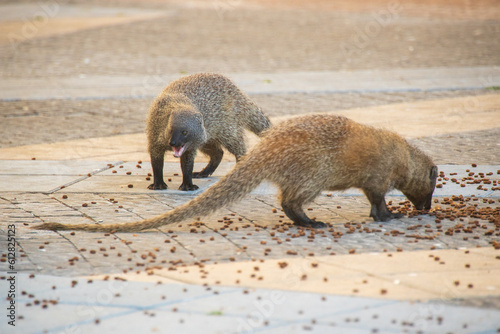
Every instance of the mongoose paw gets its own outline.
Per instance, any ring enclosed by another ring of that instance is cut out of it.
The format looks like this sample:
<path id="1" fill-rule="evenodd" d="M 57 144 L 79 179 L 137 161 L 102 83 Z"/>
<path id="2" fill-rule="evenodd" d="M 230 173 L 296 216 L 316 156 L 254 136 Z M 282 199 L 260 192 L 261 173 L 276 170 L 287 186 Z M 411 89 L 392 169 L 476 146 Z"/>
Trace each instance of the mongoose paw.
<path id="1" fill-rule="evenodd" d="M 210 176 L 210 175 L 205 173 L 202 171 L 198 172 L 193 172 L 192 177 L 193 178 L 206 178 Z"/>
<path id="2" fill-rule="evenodd" d="M 148 189 L 153 190 L 164 190 L 168 188 L 167 184 L 163 182 L 162 183 L 158 185 L 154 184 L 154 183 L 149 185 L 148 188 Z"/>
<path id="3" fill-rule="evenodd" d="M 294 223 L 296 225 L 304 227 L 319 228 L 323 228 L 327 226 L 326 224 L 320 221 L 315 221 L 311 220 L 310 222 L 306 222 Z"/>
<path id="4" fill-rule="evenodd" d="M 186 191 L 191 191 L 199 189 L 199 187 L 198 186 L 193 184 L 189 185 L 185 185 L 183 182 L 179 188 L 179 190 Z"/>
<path id="5" fill-rule="evenodd" d="M 324 228 L 328 226 L 324 223 L 320 221 L 313 221 L 309 226 L 313 228 Z"/>
<path id="6" fill-rule="evenodd" d="M 403 217 L 403 214 L 399 213 L 389 213 L 387 214 L 375 216 L 372 216 L 374 220 L 374 221 L 381 222 L 385 222 L 389 221 L 393 219 L 398 219 Z"/>

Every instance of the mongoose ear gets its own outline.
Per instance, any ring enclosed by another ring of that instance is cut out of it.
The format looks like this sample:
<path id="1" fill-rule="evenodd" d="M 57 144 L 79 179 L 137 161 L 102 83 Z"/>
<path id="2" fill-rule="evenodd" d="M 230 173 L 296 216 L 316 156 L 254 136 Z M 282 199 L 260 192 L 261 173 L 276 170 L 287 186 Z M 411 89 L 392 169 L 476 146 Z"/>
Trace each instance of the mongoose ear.
<path id="1" fill-rule="evenodd" d="M 160 110 L 165 108 L 168 102 L 168 99 L 165 97 L 159 97 L 155 102 L 155 108 L 159 110 Z"/>
<path id="2" fill-rule="evenodd" d="M 431 169 L 430 174 L 430 179 L 433 180 L 437 178 L 438 174 L 438 170 L 437 166 L 433 166 Z"/>

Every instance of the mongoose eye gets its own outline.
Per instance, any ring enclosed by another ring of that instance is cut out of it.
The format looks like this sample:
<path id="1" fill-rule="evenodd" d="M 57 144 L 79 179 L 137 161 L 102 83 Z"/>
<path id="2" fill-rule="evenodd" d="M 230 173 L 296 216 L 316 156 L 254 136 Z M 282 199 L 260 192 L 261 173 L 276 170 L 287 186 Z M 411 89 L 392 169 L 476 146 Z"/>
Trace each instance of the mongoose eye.
<path id="1" fill-rule="evenodd" d="M 187 132 L 189 131 L 185 130 L 181 132 L 183 133 L 182 134 L 185 136 L 189 133 Z"/>

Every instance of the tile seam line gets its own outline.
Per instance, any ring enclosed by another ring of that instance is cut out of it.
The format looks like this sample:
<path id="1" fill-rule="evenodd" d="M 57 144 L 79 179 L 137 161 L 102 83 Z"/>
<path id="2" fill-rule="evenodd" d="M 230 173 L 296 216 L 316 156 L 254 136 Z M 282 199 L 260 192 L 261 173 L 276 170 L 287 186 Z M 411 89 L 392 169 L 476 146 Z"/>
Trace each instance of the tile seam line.
<path id="1" fill-rule="evenodd" d="M 70 182 L 57 187 L 46 192 L 41 192 L 39 193 L 49 194 L 47 195 L 52 194 L 62 189 L 64 189 L 89 178 L 100 173 L 108 170 L 115 167 L 115 166 L 120 165 L 124 163 L 123 161 L 117 161 L 112 163 L 112 166 L 106 165 L 108 166 L 93 171 L 88 173 L 88 174 Z"/>
<path id="2" fill-rule="evenodd" d="M 106 305 L 96 304 L 93 306 L 104 307 L 106 306 L 114 308 L 125 308 L 125 310 L 117 313 L 110 314 L 104 317 L 97 317 L 95 318 L 104 321 L 115 318 L 126 316 L 134 313 L 141 312 L 148 310 L 155 310 L 159 307 L 161 307 L 177 303 L 189 302 L 193 302 L 200 299 L 209 298 L 215 296 L 219 296 L 212 293 L 204 293 L 204 294 L 188 298 L 183 300 L 169 301 L 169 302 L 153 304 L 148 306 L 112 305 Z M 65 325 L 43 330 L 35 333 L 46 333 L 45 331 L 50 332 L 58 332 L 66 329 L 67 328 L 72 328 L 75 326 L 79 326 L 91 324 L 95 320 L 82 320 Z M 231 289 L 233 290 L 226 291 L 221 294 L 224 294 L 234 293 L 241 290 L 239 289 Z M 78 303 L 66 303 L 66 305 L 73 305 L 77 306 L 82 304 L 77 302 Z M 91 306 L 93 305 L 87 304 L 85 306 Z M 63 301 L 58 303 L 63 304 Z"/>
<path id="3" fill-rule="evenodd" d="M 194 302 L 200 299 L 215 297 L 227 294 L 238 293 L 246 288 L 240 287 L 242 288 L 233 288 L 226 291 L 215 294 L 212 292 L 204 292 L 195 296 L 185 298 L 181 298 L 169 301 L 168 301 L 140 306 L 132 304 L 113 304 L 109 303 L 105 305 L 98 303 L 87 303 L 84 305 L 91 307 L 102 307 L 121 308 L 130 309 L 131 311 L 135 311 L 154 310 L 163 307 L 175 304 L 179 304 L 188 303 Z M 66 305 L 77 306 L 82 304 L 78 301 L 59 301 L 58 304 L 62 305 Z M 28 297 L 23 299 L 18 299 L 18 301 L 23 302 L 29 302 L 31 301 Z M 176 285 L 193 285 L 191 284 L 180 283 Z"/>
<path id="4" fill-rule="evenodd" d="M 322 318 L 330 317 L 335 316 L 340 316 L 344 314 L 349 314 L 353 312 L 357 312 L 361 311 L 366 310 L 365 306 L 361 307 L 354 307 L 349 309 L 336 312 L 332 313 L 326 313 L 322 315 L 314 318 L 322 319 Z M 371 309 L 382 307 L 399 303 L 403 301 L 395 300 L 391 300 L 389 301 L 381 301 L 377 303 L 374 307 L 368 307 Z M 291 324 L 289 323 L 282 324 L 278 324 L 274 326 L 264 327 L 257 328 L 254 332 L 258 332 L 265 331 L 269 329 L 274 329 L 285 326 L 289 326 Z M 310 319 L 298 319 L 292 322 L 298 324 L 310 323 Z M 366 329 L 368 327 L 360 327 Z M 397 333 L 397 331 L 393 331 Z"/>
<path id="5" fill-rule="evenodd" d="M 147 306 L 123 305 L 104 305 L 114 308 L 125 308 L 126 310 L 105 316 L 101 318 L 97 317 L 99 320 L 103 321 L 131 314 L 148 310 L 157 311 L 163 311 L 158 308 L 176 304 L 191 303 L 201 299 L 209 298 L 215 296 L 221 295 L 221 293 L 217 295 L 208 293 L 188 298 L 188 300 L 175 300 L 163 303 L 159 303 Z M 355 307 L 350 309 L 332 313 L 326 313 L 317 317 L 320 319 L 330 316 L 338 315 L 365 310 L 365 307 Z M 388 301 L 378 301 L 374 308 L 384 307 L 388 305 L 396 304 L 403 302 L 398 300 L 392 300 Z M 272 328 L 276 328 L 289 325 L 284 319 L 275 319 L 281 323 L 273 327 L 261 327 L 260 329 L 256 329 L 257 332 Z M 86 320 L 67 325 L 63 327 L 91 324 L 93 320 Z M 180 309 L 176 312 L 190 314 L 195 313 L 209 316 L 205 313 L 200 311 L 183 311 Z M 222 293 L 223 294 L 230 294 L 240 292 L 243 288 L 236 288 Z M 232 318 L 244 316 L 241 314 L 228 313 L 224 316 L 228 316 Z M 292 322 L 298 324 L 302 324 L 308 322 L 308 319 L 299 319 Z M 61 330 L 63 326 L 60 326 L 49 330 L 49 332 Z M 79 303 L 67 303 L 61 302 L 58 304 L 75 305 L 75 306 L 80 305 Z M 103 305 L 96 304 L 92 306 L 98 306 L 103 307 Z M 167 312 L 170 310 L 163 310 Z"/>
<path id="6" fill-rule="evenodd" d="M 489 334 L 498 333 L 498 330 L 494 329 L 490 329 L 492 330 L 488 330 L 480 331 L 473 332 L 470 334 Z"/>

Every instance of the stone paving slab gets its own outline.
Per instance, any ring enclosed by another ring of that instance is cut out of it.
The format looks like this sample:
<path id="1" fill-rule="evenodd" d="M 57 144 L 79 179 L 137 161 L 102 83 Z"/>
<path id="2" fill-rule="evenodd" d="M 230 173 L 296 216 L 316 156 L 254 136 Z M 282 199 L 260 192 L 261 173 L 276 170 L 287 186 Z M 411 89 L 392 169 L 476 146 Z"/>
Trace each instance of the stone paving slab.
<path id="1" fill-rule="evenodd" d="M 459 332 L 476 333 L 493 333 L 497 330 L 500 311 L 427 303 L 411 303 L 402 301 L 296 292 L 271 289 L 256 289 L 147 282 L 139 282 L 110 278 L 104 281 L 81 278 L 63 278 L 40 275 L 30 279 L 25 273 L 16 276 L 18 289 L 26 292 L 16 299 L 18 319 L 14 328 L 2 321 L 0 328 L 11 333 L 56 333 L 68 331 L 119 333 L 137 331 L 145 333 L 162 331 L 177 332 L 202 332 L 208 327 L 222 333 L 248 333 L 252 332 L 289 333 L 315 332 L 320 333 L 335 331 L 354 333 L 421 331 L 427 333 Z M 8 281 L 1 279 L 0 283 L 2 290 Z"/>
<path id="2" fill-rule="evenodd" d="M 148 218 L 169 210 L 196 197 L 192 192 L 179 194 L 174 190 L 145 193 L 122 192 L 118 189 L 113 193 L 91 190 L 84 192 L 66 192 L 71 186 L 53 194 L 2 192 L 0 198 L 1 233 L 5 237 L 8 224 L 16 224 L 17 239 L 25 257 L 21 257 L 19 264 L 22 268 L 47 273 L 52 272 L 65 275 L 75 272 L 91 274 L 126 270 L 141 270 L 158 266 L 181 270 L 179 266 L 206 263 L 244 261 L 250 259 L 275 259 L 348 254 L 352 251 L 362 253 L 403 250 L 408 251 L 481 247 L 491 247 L 491 243 L 498 238 L 498 231 L 495 235 L 495 212 L 491 221 L 476 220 L 481 217 L 451 218 L 448 214 L 450 197 L 461 195 L 479 210 L 498 207 L 498 191 L 492 190 L 498 183 L 498 166 L 439 166 L 443 173 L 440 177 L 434 203 L 435 216 L 406 217 L 381 224 L 374 223 L 368 218 L 369 204 L 364 197 L 350 191 L 343 193 L 325 193 L 305 208 L 309 215 L 329 223 L 332 228 L 318 232 L 315 238 L 310 232 L 302 233 L 295 227 L 286 225 L 288 220 L 282 212 L 274 190 L 267 189 L 251 194 L 245 199 L 211 215 L 164 227 L 156 231 L 131 234 L 123 233 L 107 236 L 82 232 L 66 232 L 36 231 L 29 229 L 30 225 L 48 221 L 67 223 L 80 223 L 84 222 L 105 223 L 127 222 Z M 481 190 L 475 181 L 460 188 L 453 188 L 453 176 L 459 180 L 466 177 L 476 181 L 488 177 L 492 184 L 481 184 Z M 480 227 L 469 234 L 446 235 L 451 230 L 461 229 L 458 225 Z M 399 206 L 405 198 L 397 194 L 388 197 L 389 206 Z M 136 173 L 146 175 L 147 170 L 127 163 L 128 168 L 135 168 Z M 66 250 L 62 255 L 56 251 L 61 242 Z M 104 178 L 114 178 L 113 173 L 106 169 Z M 49 261 L 44 260 L 47 254 L 58 254 Z M 29 161 L 34 164 L 44 165 L 44 161 Z M 233 167 L 225 166 L 220 171 Z M 70 260 L 76 256 L 78 261 Z"/>
<path id="3" fill-rule="evenodd" d="M 135 161 L 148 159 L 146 139 L 145 134 L 141 134 L 114 136 L 110 137 L 92 138 L 80 140 L 74 140 L 52 143 L 29 145 L 23 147 L 5 148 L 0 152 L 1 159 L 31 160 L 34 158 L 40 160 L 102 160 L 106 161 L 113 160 L 121 160 L 116 158 L 117 154 L 128 157 L 122 161 Z"/>
<path id="4" fill-rule="evenodd" d="M 466 4 L 454 5 L 432 5 L 420 4 L 407 16 L 399 12 L 376 30 L 379 33 L 366 35 L 364 29 L 376 23 L 373 12 L 381 10 L 387 13 L 387 3 L 379 1 L 367 11 L 364 2 L 357 2 L 355 11 L 340 11 L 334 4 L 327 10 L 315 10 L 310 7 L 303 10 L 273 10 L 268 3 L 259 8 L 246 9 L 247 2 L 222 5 L 222 9 L 212 3 L 197 1 L 194 7 L 174 0 L 164 4 L 154 1 L 141 2 L 127 1 L 130 6 L 160 8 L 170 7 L 179 8 L 174 18 L 159 18 L 136 23 L 87 30 L 50 38 L 34 38 L 20 44 L 16 52 L 8 48 L 2 54 L 6 63 L 2 70 L 8 77 L 51 78 L 62 75 L 97 74 L 103 75 L 158 74 L 215 70 L 229 72 L 245 71 L 249 72 L 264 71 L 328 70 L 370 68 L 422 68 L 436 66 L 456 66 L 498 65 L 499 44 L 495 37 L 498 24 L 493 18 L 499 14 L 490 1 L 485 0 L 479 10 Z M 437 8 L 437 19 L 428 19 L 428 7 Z M 46 62 L 50 55 L 57 58 L 58 62 Z M 164 31 L 180 31 L 175 34 L 165 34 Z M 90 6 L 87 2 L 75 1 L 85 6 Z M 109 6 L 121 6 L 117 1 Z M 488 15 L 476 15 L 481 11 Z M 87 64 L 85 58 L 91 59 Z M 79 56 L 75 62 L 75 54 Z"/>
<path id="5" fill-rule="evenodd" d="M 500 94 L 488 94 L 482 95 L 438 100 L 396 104 L 385 106 L 353 109 L 336 112 L 362 123 L 392 130 L 409 139 L 436 159 L 440 159 L 442 163 L 457 162 L 457 158 L 449 152 L 462 152 L 459 161 L 463 163 L 477 162 L 478 156 L 483 164 L 499 164 L 500 160 L 495 158 L 500 155 L 500 146 L 496 145 L 494 131 L 500 117 L 499 103 L 500 99 Z M 85 139 L 43 144 L 4 148 L 0 149 L 0 159 L 29 160 L 33 158 L 40 160 L 56 160 L 125 161 L 149 161 L 145 134 L 132 134 L 107 137 Z M 446 144 L 451 149 L 446 151 L 440 149 L 436 154 L 435 143 L 429 147 L 427 142 L 431 141 L 438 139 L 437 146 Z M 490 138 L 481 140 L 475 138 L 480 131 L 493 131 Z M 482 154 L 475 152 L 474 147 L 487 144 L 488 152 Z M 258 140 L 256 136 L 248 135 L 248 147 L 252 147 Z M 234 157 L 226 152 L 222 161 L 229 162 L 234 161 Z M 272 117 L 272 122 L 276 124 L 290 117 Z M 178 159 L 173 158 L 170 154 L 166 154 L 166 161 L 178 163 Z M 208 161 L 204 154 L 198 154 L 197 161 Z"/>
<path id="6" fill-rule="evenodd" d="M 69 5 L 56 2 L 40 3 L 2 4 L 2 10 L 0 14 L 0 45 L 9 45 L 15 48 L 15 43 L 28 40 L 34 38 L 43 38 L 76 32 L 87 29 L 93 29 L 120 24 L 130 23 L 136 21 L 156 18 L 159 16 L 167 16 L 169 13 L 165 11 L 142 10 L 137 8 L 121 8 Z"/>
<path id="7" fill-rule="evenodd" d="M 86 178 L 110 168 L 119 162 L 108 162 L 110 163 L 86 161 L 82 162 L 68 161 L 26 161 L 20 160 L 16 161 L 0 160 L 0 180 L 1 190 L 8 192 L 14 191 L 51 193 L 74 184 L 82 181 Z"/>
<path id="8" fill-rule="evenodd" d="M 123 6 L 117 7 L 103 7 L 95 6 L 58 3 L 8 3 L 2 4 L 2 11 L 0 14 L 0 22 L 21 21 L 32 15 L 47 15 L 51 13 L 55 16 L 51 18 L 87 18 L 110 17 L 126 17 L 140 15 L 153 15 L 163 11 L 134 8 L 128 8 Z"/>
<path id="9" fill-rule="evenodd" d="M 140 99 L 52 100 L 6 101 L 0 102 L 0 117 L 4 136 L 0 138 L 0 147 L 8 147 L 48 143 L 56 141 L 60 142 L 69 140 L 130 134 L 143 133 L 145 129 L 145 120 L 147 111 L 152 99 L 147 97 Z M 315 112 L 332 112 L 357 108 L 398 103 L 407 103 L 425 100 L 434 100 L 447 98 L 495 94 L 495 90 L 480 89 L 478 90 L 398 92 L 326 94 L 272 94 L 252 95 L 251 97 L 270 117 L 281 116 L 285 113 L 289 115 L 294 115 Z M 144 158 L 128 157 L 122 160 L 130 161 L 139 160 Z M 128 146 L 132 144 L 141 145 L 130 141 L 124 141 Z M 61 117 L 60 110 L 64 110 L 65 117 Z M 108 140 L 103 146 L 111 145 Z M 146 139 L 137 139 L 144 143 Z M 74 152 L 67 152 L 74 157 Z M 67 158 L 62 155 L 60 159 Z"/>
<path id="10" fill-rule="evenodd" d="M 21 191 L 34 192 L 45 192 L 49 193 L 55 188 L 59 187 L 62 185 L 68 184 L 75 180 L 74 177 L 66 176 L 37 176 L 36 183 L 32 183 L 29 177 L 24 176 L 20 175 L 8 176 L 2 175 L 0 178 L 0 182 L 2 185 L 2 191 L 20 191 L 20 186 L 21 184 L 23 188 Z"/>
<path id="11" fill-rule="evenodd" d="M 0 160 L 0 189 L 4 192 L 31 192 L 54 193 L 91 193 L 98 194 L 102 193 L 157 194 L 164 194 L 186 196 L 197 195 L 204 191 L 232 169 L 236 163 L 223 162 L 212 177 L 204 179 L 195 179 L 194 183 L 200 187 L 197 191 L 187 192 L 177 190 L 182 182 L 182 174 L 179 163 L 165 163 L 164 171 L 164 178 L 170 189 L 153 192 L 146 187 L 153 181 L 145 179 L 153 173 L 149 162 L 140 163 L 132 162 L 125 163 L 114 161 L 109 162 L 89 161 L 80 162 L 64 161 L 60 162 L 33 160 L 29 161 L 17 160 Z M 464 196 L 499 197 L 499 193 L 486 186 L 480 189 L 474 184 L 467 184 L 466 181 L 453 182 L 449 179 L 461 180 L 468 177 L 470 173 L 479 172 L 492 180 L 498 180 L 500 165 L 481 165 L 474 167 L 467 165 L 439 165 L 438 170 L 449 176 L 447 181 L 440 177 L 434 196 L 451 196 L 456 193 Z M 250 193 L 254 195 L 267 195 L 279 193 L 277 187 L 265 181 Z M 335 196 L 363 196 L 362 191 L 355 189 L 350 189 L 345 191 L 331 193 Z M 387 196 L 403 197 L 401 192 L 393 189 Z M 201 170 L 206 163 L 195 163 L 195 170 Z"/>
<path id="12" fill-rule="evenodd" d="M 235 263 L 207 264 L 203 267 L 201 276 L 197 266 L 188 266 L 176 271 L 161 269 L 150 272 L 151 279 L 164 278 L 200 285 L 207 284 L 211 286 L 238 286 L 322 293 L 334 295 L 348 295 L 406 300 L 434 300 L 458 298 L 466 298 L 472 296 L 500 295 L 500 283 L 496 278 L 500 272 L 500 262 L 495 256 L 499 253 L 491 248 L 473 249 L 372 253 L 332 256 L 296 257 L 258 261 L 242 261 Z M 130 274 L 125 277 L 131 280 L 143 280 L 141 276 Z M 465 270 L 466 263 L 471 266 Z"/>
<path id="13" fill-rule="evenodd" d="M 123 162 L 118 161 L 111 161 L 107 162 L 97 161 L 74 161 L 70 160 L 56 161 L 40 161 L 20 160 L 16 161 L 0 160 L 0 175 L 62 175 L 83 176 L 89 174 L 93 174 L 104 171 L 112 167 L 108 164 L 115 166 Z"/>
<path id="14" fill-rule="evenodd" d="M 499 67 L 465 67 L 451 68 L 447 67 L 407 69 L 340 71 L 272 73 L 231 73 L 227 74 L 242 90 L 249 94 L 317 93 L 376 92 L 388 92 L 442 90 L 473 89 L 500 86 L 500 72 Z M 48 80 L 44 78 L 18 79 L 8 78 L 0 82 L 0 100 L 60 99 L 133 98 L 154 97 L 158 95 L 168 83 L 179 78 L 184 75 L 148 76 L 85 76 L 60 78 Z"/>
<path id="15" fill-rule="evenodd" d="M 0 246 L 6 250 L 7 225 L 15 223 L 18 249 L 16 267 L 21 272 L 72 277 L 102 274 L 91 278 L 95 283 L 107 276 L 118 282 L 138 280 L 152 282 L 162 281 L 164 286 L 173 282 L 194 283 L 210 291 L 236 288 L 238 297 L 248 290 L 268 288 L 287 294 L 286 289 L 305 291 L 298 307 L 314 309 L 314 305 L 303 301 L 319 292 L 327 300 L 341 298 L 335 295 L 375 297 L 378 303 L 388 300 L 430 300 L 432 304 L 411 304 L 434 308 L 429 313 L 436 318 L 436 309 L 448 308 L 446 303 L 458 300 L 492 298 L 495 311 L 500 289 L 496 278 L 500 273 L 497 251 L 492 246 L 498 238 L 495 222 L 476 217 L 457 218 L 445 217 L 446 210 L 453 208 L 446 198 L 461 195 L 480 209 L 498 208 L 498 191 L 491 189 L 498 186 L 500 165 L 447 165 L 438 167 L 441 172 L 435 197 L 436 216 L 407 217 L 382 224 L 374 223 L 368 218 L 369 205 L 365 198 L 356 192 L 324 193 L 306 208 L 308 214 L 331 224 L 329 228 L 322 231 L 304 231 L 288 225 L 275 194 L 275 189 L 265 186 L 242 201 L 208 216 L 142 233 L 101 234 L 78 232 L 33 231 L 28 226 L 46 221 L 70 223 L 94 222 L 99 223 L 135 221 L 165 212 L 195 197 L 193 193 L 179 193 L 174 190 L 145 193 L 131 193 L 118 187 L 112 192 L 100 192 L 91 188 L 82 192 L 70 192 L 77 183 L 52 193 L 0 192 Z M 164 326 L 163 319 L 173 314 L 180 327 L 195 318 L 201 323 L 215 319 L 200 313 L 199 303 L 189 307 L 190 298 L 184 298 L 174 306 L 149 308 L 145 316 L 141 305 L 130 303 L 127 310 L 113 302 L 109 312 L 98 312 L 99 324 L 95 324 L 95 317 L 77 318 L 69 314 L 63 322 L 41 320 L 40 312 L 59 312 L 59 308 L 32 308 L 28 313 L 36 323 L 46 323 L 57 330 L 73 322 L 90 332 L 100 325 L 108 331 L 122 330 L 120 316 L 153 319 L 148 325 Z M 116 163 L 110 167 L 106 161 L 75 163 L 62 162 L 59 170 L 56 162 L 30 161 L 12 161 L 1 171 L 8 178 L 18 164 L 22 170 L 36 169 L 38 174 L 26 176 L 25 182 L 59 171 L 69 176 L 87 170 L 95 174 L 80 181 L 84 183 L 94 179 L 144 178 L 150 170 L 147 162 Z M 409 326 L 407 318 L 387 323 L 389 309 L 375 319 L 373 328 L 363 327 L 368 321 L 355 321 L 357 311 L 351 310 L 340 317 L 327 313 L 324 323 L 319 316 L 297 320 L 286 317 L 270 318 L 260 331 L 283 332 L 303 331 L 305 326 L 319 332 L 329 330 L 332 322 L 346 330 L 369 332 L 377 326 L 388 331 L 397 331 L 396 325 Z M 438 332 L 446 321 L 427 317 L 422 320 L 417 313 L 416 318 L 428 332 Z M 167 176 L 179 179 L 179 163 L 166 163 Z M 214 326 L 233 326 L 240 315 L 231 315 L 230 320 L 220 317 Z M 390 206 L 398 206 L 405 199 L 397 193 L 387 197 Z M 222 306 L 211 312 L 226 314 L 227 301 L 223 300 L 209 303 Z M 475 328 L 476 318 L 460 317 L 467 328 Z M 219 177 L 235 166 L 225 161 L 217 173 Z M 478 227 L 470 233 L 459 230 L 468 226 Z M 82 313 L 81 309 L 68 306 L 66 311 Z M 0 269 L 6 273 L 6 261 L 0 261 Z M 25 285 L 27 292 L 38 278 Z M 484 314 L 484 309 L 476 310 L 477 314 Z M 288 263 L 282 270 L 280 263 Z M 412 312 L 423 312 L 421 307 Z M 450 229 L 457 233 L 447 235 Z M 106 293 L 99 290 L 96 296 Z M 465 308 L 456 308 L 457 313 Z"/>
<path id="16" fill-rule="evenodd" d="M 498 229 L 498 162 L 494 140 L 480 166 L 439 166 L 443 172 L 430 215 L 409 216 L 379 225 L 368 218 L 369 204 L 358 192 L 324 193 L 306 208 L 308 214 L 331 224 L 324 230 L 303 230 L 290 225 L 282 212 L 273 187 L 265 183 L 244 199 L 211 215 L 141 233 L 100 234 L 79 232 L 34 231 L 28 227 L 47 221 L 70 223 L 109 223 L 135 221 L 165 212 L 195 197 L 235 165 L 225 162 L 213 179 L 204 183 L 199 192 L 186 194 L 175 190 L 180 182 L 179 161 L 170 159 L 165 174 L 173 180 L 171 189 L 159 192 L 147 192 L 149 166 L 144 134 L 97 138 L 0 150 L 0 249 L 6 250 L 9 225 L 16 225 L 17 328 L 0 321 L 0 332 L 200 332 L 204 331 L 281 333 L 328 332 L 371 333 L 376 332 L 491 333 L 500 331 Z M 6 78 L 0 82 L 0 97 L 7 109 L 16 107 L 7 100 L 33 99 L 30 106 L 19 103 L 9 117 L 22 117 L 34 123 L 38 99 L 84 99 L 153 97 L 182 70 L 224 70 L 243 90 L 254 96 L 298 94 L 404 92 L 500 87 L 500 69 L 495 64 L 495 43 L 489 43 L 496 23 L 477 19 L 454 25 L 450 19 L 431 25 L 420 17 L 401 17 L 384 29 L 384 33 L 353 58 L 353 67 L 337 52 L 339 43 L 373 20 L 371 13 L 337 14 L 279 11 L 280 23 L 274 20 L 276 13 L 247 10 L 242 2 L 226 13 L 177 8 L 174 18 L 166 11 L 87 6 L 57 4 L 58 13 L 34 37 L 20 44 L 17 54 L 3 45 Z M 460 135 L 474 138 L 469 144 L 482 153 L 481 136 L 470 136 L 464 132 L 495 129 L 499 115 L 498 94 L 454 99 L 338 112 L 359 121 L 392 129 L 410 138 L 451 135 L 438 143 L 453 142 L 444 162 L 458 163 L 451 152 L 461 148 Z M 26 28 L 25 12 L 36 13 L 48 3 L 15 4 L 0 14 L 0 30 Z M 263 30 L 251 30 L 245 42 L 222 22 L 236 23 L 259 22 Z M 180 30 L 155 47 L 138 48 L 174 26 Z M 0 291 L 7 291 L 7 253 L 0 252 Z M 392 210 L 404 210 L 406 203 L 399 192 L 387 197 Z M 280 33 L 280 39 L 260 40 L 270 21 Z M 329 39 L 333 47 L 306 43 L 317 24 L 317 41 Z M 200 26 L 208 22 L 212 29 L 207 36 L 186 17 L 194 15 Z M 275 56 L 298 40 L 305 42 L 303 49 Z M 448 46 L 437 51 L 429 30 Z M 78 124 L 79 118 L 68 118 L 63 124 Z M 157 46 L 179 45 L 174 52 Z M 463 303 L 477 307 L 456 307 L 450 303 Z M 460 163 L 476 163 L 466 155 Z M 57 131 L 42 138 L 60 138 Z M 65 108 L 51 104 L 56 114 Z M 58 58 L 56 63 L 46 62 L 48 56 Z M 338 68 L 352 68 L 356 71 L 334 71 Z M 105 110 L 120 109 L 117 102 Z M 129 57 L 116 55 L 117 48 Z M 210 41 L 207 49 L 200 38 Z M 299 72 L 300 68 L 320 71 Z M 120 42 L 125 31 L 127 43 Z M 5 17 L 18 20 L 5 23 Z M 279 113 L 289 115 L 282 107 Z"/>
<path id="17" fill-rule="evenodd" d="M 390 130 L 395 132 L 406 138 L 414 138 L 483 130 L 496 128 L 500 117 L 500 94 L 494 94 L 490 96 L 486 95 L 471 97 L 444 99 L 432 101 L 423 101 L 415 103 L 407 103 L 367 108 L 361 108 L 341 111 L 338 113 L 361 123 Z M 492 160 L 492 165 L 498 162 Z"/>

